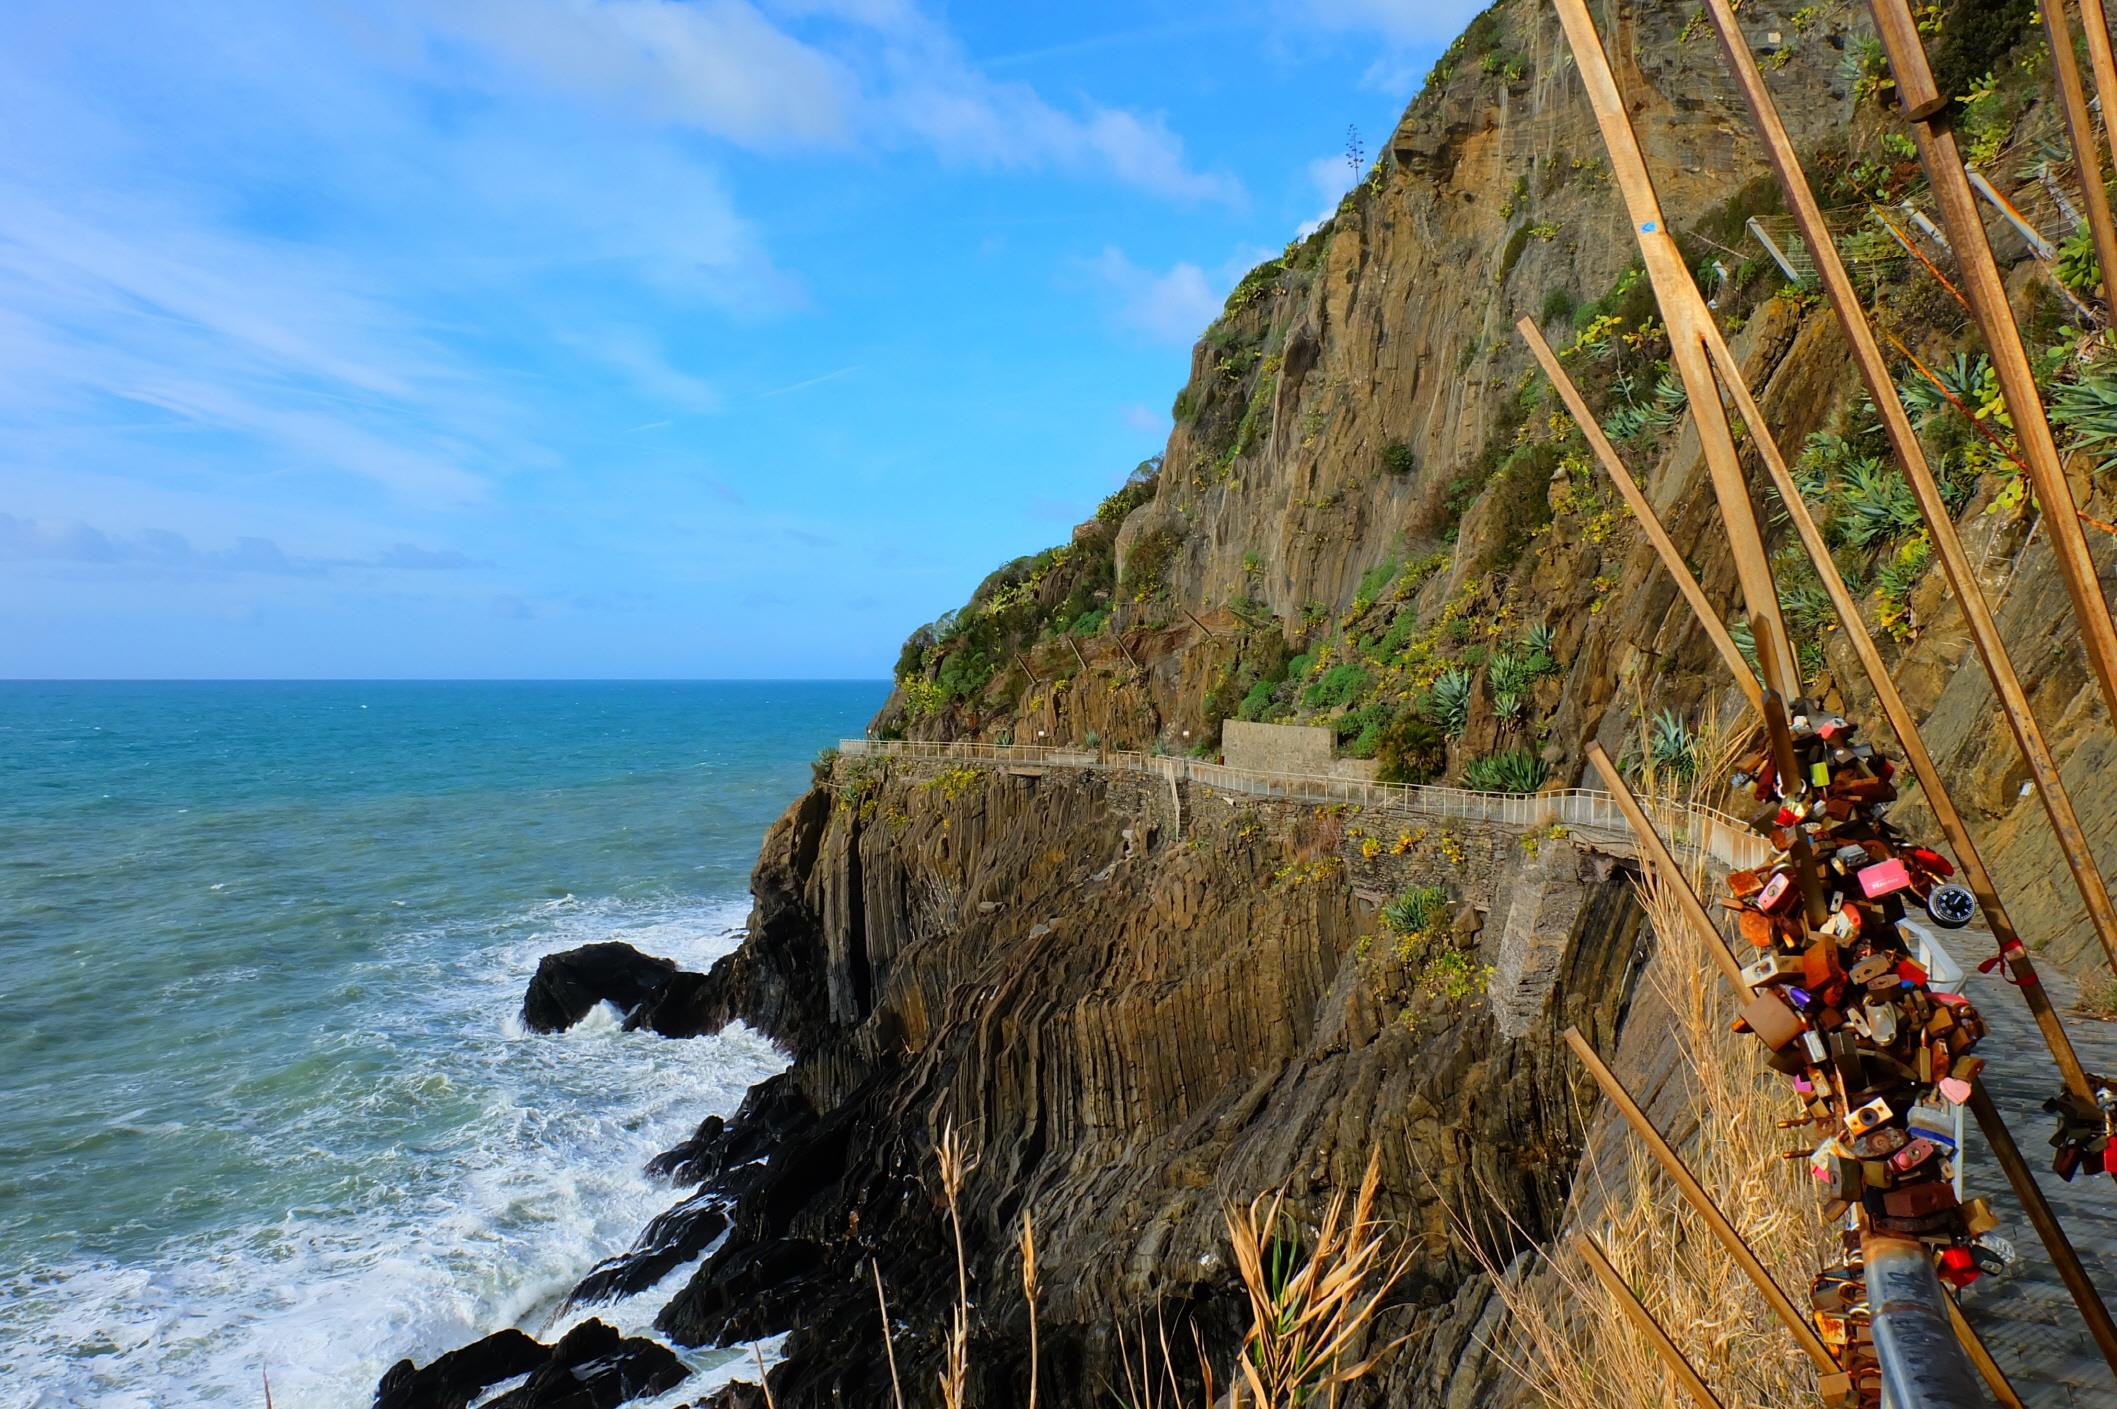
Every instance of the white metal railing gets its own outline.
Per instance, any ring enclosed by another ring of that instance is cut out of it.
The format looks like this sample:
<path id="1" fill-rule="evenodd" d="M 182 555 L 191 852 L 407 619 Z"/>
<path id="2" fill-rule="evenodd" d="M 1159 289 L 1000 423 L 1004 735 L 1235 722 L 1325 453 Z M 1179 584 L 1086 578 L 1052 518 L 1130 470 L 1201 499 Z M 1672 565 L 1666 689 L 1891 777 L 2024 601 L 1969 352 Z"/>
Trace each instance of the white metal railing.
<path id="1" fill-rule="evenodd" d="M 1338 776 L 1244 769 L 1182 757 L 1061 746 L 993 744 L 967 741 L 881 741 L 862 738 L 842 740 L 838 752 L 849 757 L 879 756 L 1024 766 L 1046 765 L 1140 772 L 1204 785 L 1228 793 L 1358 805 L 1366 808 L 1527 828 L 1554 824 L 1615 834 L 1629 845 L 1630 829 L 1613 796 L 1601 790 L 1575 788 L 1529 794 L 1488 792 L 1430 785 L 1393 784 Z M 1654 797 L 1641 802 L 1660 835 L 1674 851 L 1700 850 L 1731 869 L 1761 866 L 1770 858 L 1770 844 L 1741 820 L 1714 808 Z"/>

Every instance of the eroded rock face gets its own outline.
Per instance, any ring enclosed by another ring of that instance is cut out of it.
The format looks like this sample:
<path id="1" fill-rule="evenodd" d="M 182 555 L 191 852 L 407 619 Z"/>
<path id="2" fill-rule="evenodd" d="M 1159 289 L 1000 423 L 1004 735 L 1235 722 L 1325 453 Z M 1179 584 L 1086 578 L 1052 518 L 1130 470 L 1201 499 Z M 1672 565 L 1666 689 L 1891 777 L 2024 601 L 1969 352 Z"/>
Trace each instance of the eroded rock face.
<path id="1" fill-rule="evenodd" d="M 1286 1182 L 1299 1209 L 1357 1181 L 1371 1146 L 1382 1149 L 1385 1213 L 1444 1248 L 1452 1211 L 1499 1200 L 1534 1235 L 1559 1216 L 1571 1168 L 1575 1074 L 1554 1036 L 1568 1022 L 1607 1032 L 1622 1019 L 1640 928 L 1624 871 L 1567 863 L 1573 846 L 1553 840 L 1537 866 L 1544 993 L 1522 1006 L 1522 1035 L 1502 1036 L 1482 996 L 1440 997 L 1422 963 L 1448 953 L 1473 975 L 1495 961 L 1504 924 L 1461 923 L 1407 961 L 1375 933 L 1373 910 L 1354 893 L 1438 880 L 1469 910 L 1506 909 L 1527 855 L 1513 835 L 1432 834 L 1401 855 L 1365 856 L 1359 814 L 1292 804 L 1249 804 L 1188 790 L 1180 830 L 1165 783 L 1058 769 L 1036 779 L 984 772 L 970 782 L 896 769 L 865 794 L 875 805 L 830 809 L 813 848 L 772 852 L 759 888 L 814 924 L 797 945 L 829 957 L 794 1028 L 795 1066 L 746 1114 L 771 1123 L 760 1140 L 741 1117 L 690 1142 L 670 1168 L 744 1180 L 727 1240 L 662 1312 L 658 1327 L 682 1343 L 720 1343 L 791 1331 L 772 1389 L 782 1406 L 889 1402 L 870 1263 L 889 1289 L 901 1373 L 930 1383 L 952 1280 L 953 1247 L 936 1192 L 931 1144 L 952 1120 L 978 1157 L 962 1214 L 972 1278 L 977 1404 L 1018 1404 L 1026 1395 L 1026 1319 L 1014 1243 L 1026 1212 L 1040 1242 L 1043 1403 L 1096 1404 L 1122 1375 L 1115 1335 L 1164 1315 L 1189 1318 L 1219 1353 L 1232 1346 L 1243 1307 L 1224 1255 L 1223 1206 Z M 1470 1341 L 1487 1293 L 1466 1256 L 1436 1251 L 1401 1288 L 1383 1329 L 1414 1341 L 1367 1402 L 1424 1402 L 1486 1374 Z M 741 1143 L 763 1152 L 762 1164 L 729 1158 Z"/>
<path id="2" fill-rule="evenodd" d="M 531 1031 L 547 1033 L 567 1030 L 599 1004 L 608 1001 L 627 1015 L 660 994 L 677 970 L 673 961 L 643 954 L 623 942 L 605 941 L 543 957 L 525 995 L 521 1019 Z"/>

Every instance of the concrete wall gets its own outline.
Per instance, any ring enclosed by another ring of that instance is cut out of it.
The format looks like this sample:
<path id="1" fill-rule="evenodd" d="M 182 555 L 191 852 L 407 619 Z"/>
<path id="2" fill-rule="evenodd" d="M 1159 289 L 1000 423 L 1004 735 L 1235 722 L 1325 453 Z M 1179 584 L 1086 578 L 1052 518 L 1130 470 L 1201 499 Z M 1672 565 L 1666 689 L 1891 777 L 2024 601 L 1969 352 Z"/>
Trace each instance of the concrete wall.
<path id="1" fill-rule="evenodd" d="M 1371 760 L 1335 758 L 1335 732 L 1324 727 L 1286 725 L 1228 720 L 1222 726 L 1222 757 L 1228 766 L 1260 771 L 1333 776 L 1365 780 L 1373 778 L 1377 765 Z"/>

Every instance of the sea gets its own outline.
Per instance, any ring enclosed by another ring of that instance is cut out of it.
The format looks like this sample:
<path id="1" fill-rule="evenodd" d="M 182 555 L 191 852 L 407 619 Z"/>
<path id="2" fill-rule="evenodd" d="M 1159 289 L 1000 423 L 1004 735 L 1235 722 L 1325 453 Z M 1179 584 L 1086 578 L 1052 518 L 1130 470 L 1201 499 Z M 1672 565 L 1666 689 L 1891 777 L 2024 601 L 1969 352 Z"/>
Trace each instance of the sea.
<path id="1" fill-rule="evenodd" d="M 641 1331 L 690 1268 L 642 1297 L 555 1317 L 566 1290 L 599 1259 L 620 1251 L 679 1193 L 642 1175 L 643 1164 L 784 1064 L 784 1055 L 753 1031 L 683 1041 L 625 1032 L 607 1007 L 563 1036 L 527 1034 L 518 1022 L 522 993 L 542 954 L 611 938 L 701 969 L 736 945 L 748 906 L 747 881 L 764 829 L 806 786 L 818 750 L 862 728 L 884 698 L 885 683 L 0 683 L 0 1406 L 261 1406 L 362 1409 L 390 1363 L 430 1357 L 508 1324 L 548 1339 L 590 1314 Z M 731 1372 L 725 1353 L 706 1353 L 672 1404 Z"/>

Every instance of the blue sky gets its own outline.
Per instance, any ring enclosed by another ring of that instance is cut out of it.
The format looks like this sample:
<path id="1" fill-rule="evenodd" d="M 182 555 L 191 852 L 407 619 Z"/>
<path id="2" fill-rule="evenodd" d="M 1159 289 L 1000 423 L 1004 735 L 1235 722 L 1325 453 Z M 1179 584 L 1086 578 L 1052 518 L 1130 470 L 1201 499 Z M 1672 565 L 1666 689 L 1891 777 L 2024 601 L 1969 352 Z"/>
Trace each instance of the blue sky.
<path id="1" fill-rule="evenodd" d="M 918 5 L 901 0 L 230 0 L 102 6 L 17 0 L 0 25 L 0 676 L 883 676 L 908 630 L 960 601 L 991 566 L 1057 541 L 1162 440 L 1191 344 L 1237 276 L 1336 201 L 1348 123 L 1376 150 L 1439 51 L 1478 7 L 1467 0 L 1261 0 L 1255 4 Z"/>

